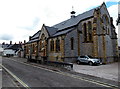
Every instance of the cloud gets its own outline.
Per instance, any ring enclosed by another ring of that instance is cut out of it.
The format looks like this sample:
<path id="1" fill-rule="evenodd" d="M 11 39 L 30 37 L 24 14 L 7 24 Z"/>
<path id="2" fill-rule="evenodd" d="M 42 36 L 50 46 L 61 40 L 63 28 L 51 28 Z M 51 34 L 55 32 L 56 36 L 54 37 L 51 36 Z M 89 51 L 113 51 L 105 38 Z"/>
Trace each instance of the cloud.
<path id="1" fill-rule="evenodd" d="M 28 41 L 29 36 L 34 34 L 35 33 L 39 30 L 41 29 L 42 24 L 47 24 L 45 25 L 51 26 L 65 20 L 70 18 L 70 13 L 72 9 L 72 5 L 73 6 L 75 11 L 76 11 L 76 15 L 80 14 L 84 12 L 93 8 L 94 7 L 101 5 L 104 2 L 102 1 L 109 2 L 118 2 L 118 0 L 89 0 L 91 1 L 85 0 L 0 0 L 0 12 L 1 10 L 0 17 L 0 35 L 7 34 L 9 34 L 13 36 L 13 42 L 18 42 L 23 40 L 27 40 Z M 114 15 L 118 11 L 111 9 L 116 7 L 110 6 L 109 12 L 113 14 Z M 2 41 L 4 40 L 0 40 L 0 44 Z M 116 19 L 115 17 L 114 19 Z M 6 41 L 8 41 L 7 39 Z"/>
<path id="2" fill-rule="evenodd" d="M 34 20 L 31 20 L 31 24 L 30 24 L 27 26 L 16 27 L 18 28 L 26 30 L 32 30 L 36 28 L 40 20 L 39 18 L 35 17 Z"/>
<path id="3" fill-rule="evenodd" d="M 0 36 L 0 40 L 9 40 L 7 41 L 12 40 L 13 40 L 13 36 L 8 34 L 4 34 Z"/>

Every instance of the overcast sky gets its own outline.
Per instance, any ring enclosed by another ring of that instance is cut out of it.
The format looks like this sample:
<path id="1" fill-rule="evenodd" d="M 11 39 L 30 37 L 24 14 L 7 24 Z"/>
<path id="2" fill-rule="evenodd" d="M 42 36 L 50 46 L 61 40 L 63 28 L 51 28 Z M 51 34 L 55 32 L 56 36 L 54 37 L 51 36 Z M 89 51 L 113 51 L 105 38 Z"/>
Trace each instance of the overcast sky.
<path id="1" fill-rule="evenodd" d="M 110 14 L 113 17 L 114 21 L 114 25 L 116 26 L 116 30 L 118 34 L 118 28 L 116 25 L 116 21 L 118 14 L 118 2 L 119 0 L 0 0 L 0 43 L 5 42 L 9 43 L 10 40 L 12 40 L 14 44 L 15 42 L 17 43 L 20 41 L 24 41 L 24 40 L 28 41 L 29 37 L 30 36 L 37 32 L 37 31 L 41 29 L 43 23 L 44 24 L 48 26 L 51 26 L 65 20 L 70 18 L 70 12 L 72 11 L 72 7 L 73 5 L 75 12 L 76 10 L 76 15 L 80 14 L 84 12 L 102 4 L 103 2 L 104 1 L 106 3 L 108 10 Z M 119 46 L 120 44 L 120 39 L 119 41 Z"/>

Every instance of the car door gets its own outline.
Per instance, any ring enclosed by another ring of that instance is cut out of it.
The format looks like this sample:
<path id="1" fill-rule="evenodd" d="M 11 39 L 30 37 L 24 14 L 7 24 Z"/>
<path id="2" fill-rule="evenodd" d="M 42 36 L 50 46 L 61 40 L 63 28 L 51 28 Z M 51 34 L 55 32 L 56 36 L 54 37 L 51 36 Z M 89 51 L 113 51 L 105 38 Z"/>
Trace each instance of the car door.
<path id="1" fill-rule="evenodd" d="M 84 62 L 87 63 L 88 63 L 88 59 L 85 55 L 84 57 Z"/>
<path id="2" fill-rule="evenodd" d="M 80 60 L 81 62 L 85 62 L 85 56 L 80 56 Z"/>

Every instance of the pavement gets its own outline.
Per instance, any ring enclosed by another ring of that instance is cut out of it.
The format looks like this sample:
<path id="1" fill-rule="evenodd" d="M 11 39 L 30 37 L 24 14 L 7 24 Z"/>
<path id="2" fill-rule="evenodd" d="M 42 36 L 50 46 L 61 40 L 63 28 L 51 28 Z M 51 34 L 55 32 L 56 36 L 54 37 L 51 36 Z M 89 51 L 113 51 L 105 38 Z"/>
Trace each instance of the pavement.
<path id="1" fill-rule="evenodd" d="M 81 65 L 74 64 L 73 70 L 76 72 L 85 74 L 94 76 L 102 78 L 111 80 L 116 81 L 118 81 L 118 62 L 113 63 L 104 65 L 94 66 L 85 65 L 81 64 Z"/>
<path id="2" fill-rule="evenodd" d="M 88 75 L 102 78 L 114 81 L 118 81 L 117 82 L 119 81 L 120 83 L 120 80 L 118 80 L 118 62 L 114 62 L 116 63 L 106 64 L 106 65 L 92 66 L 83 64 L 79 65 L 74 63 L 73 66 L 73 70 L 72 71 L 79 73 L 85 74 Z M 23 62 L 27 62 L 27 59 L 23 58 L 13 57 L 15 60 Z M 37 65 L 48 68 L 48 67 L 47 65 L 42 65 L 36 64 Z M 55 68 L 51 66 L 49 66 L 49 68 L 50 68 L 54 69 L 59 70 L 59 69 L 55 67 Z M 32 63 L 34 64 L 36 63 Z"/>

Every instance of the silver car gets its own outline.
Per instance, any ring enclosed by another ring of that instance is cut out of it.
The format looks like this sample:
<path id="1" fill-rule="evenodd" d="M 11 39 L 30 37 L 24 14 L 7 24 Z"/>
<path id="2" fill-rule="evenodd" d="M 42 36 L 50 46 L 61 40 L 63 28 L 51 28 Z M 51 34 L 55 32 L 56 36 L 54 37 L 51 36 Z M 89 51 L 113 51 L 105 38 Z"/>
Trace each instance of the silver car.
<path id="1" fill-rule="evenodd" d="M 95 65 L 102 64 L 102 61 L 99 59 L 93 58 L 90 56 L 86 55 L 84 56 L 80 56 L 78 57 L 76 62 L 78 63 L 76 64 L 85 63 L 86 63 L 90 65 L 97 64 Z"/>

